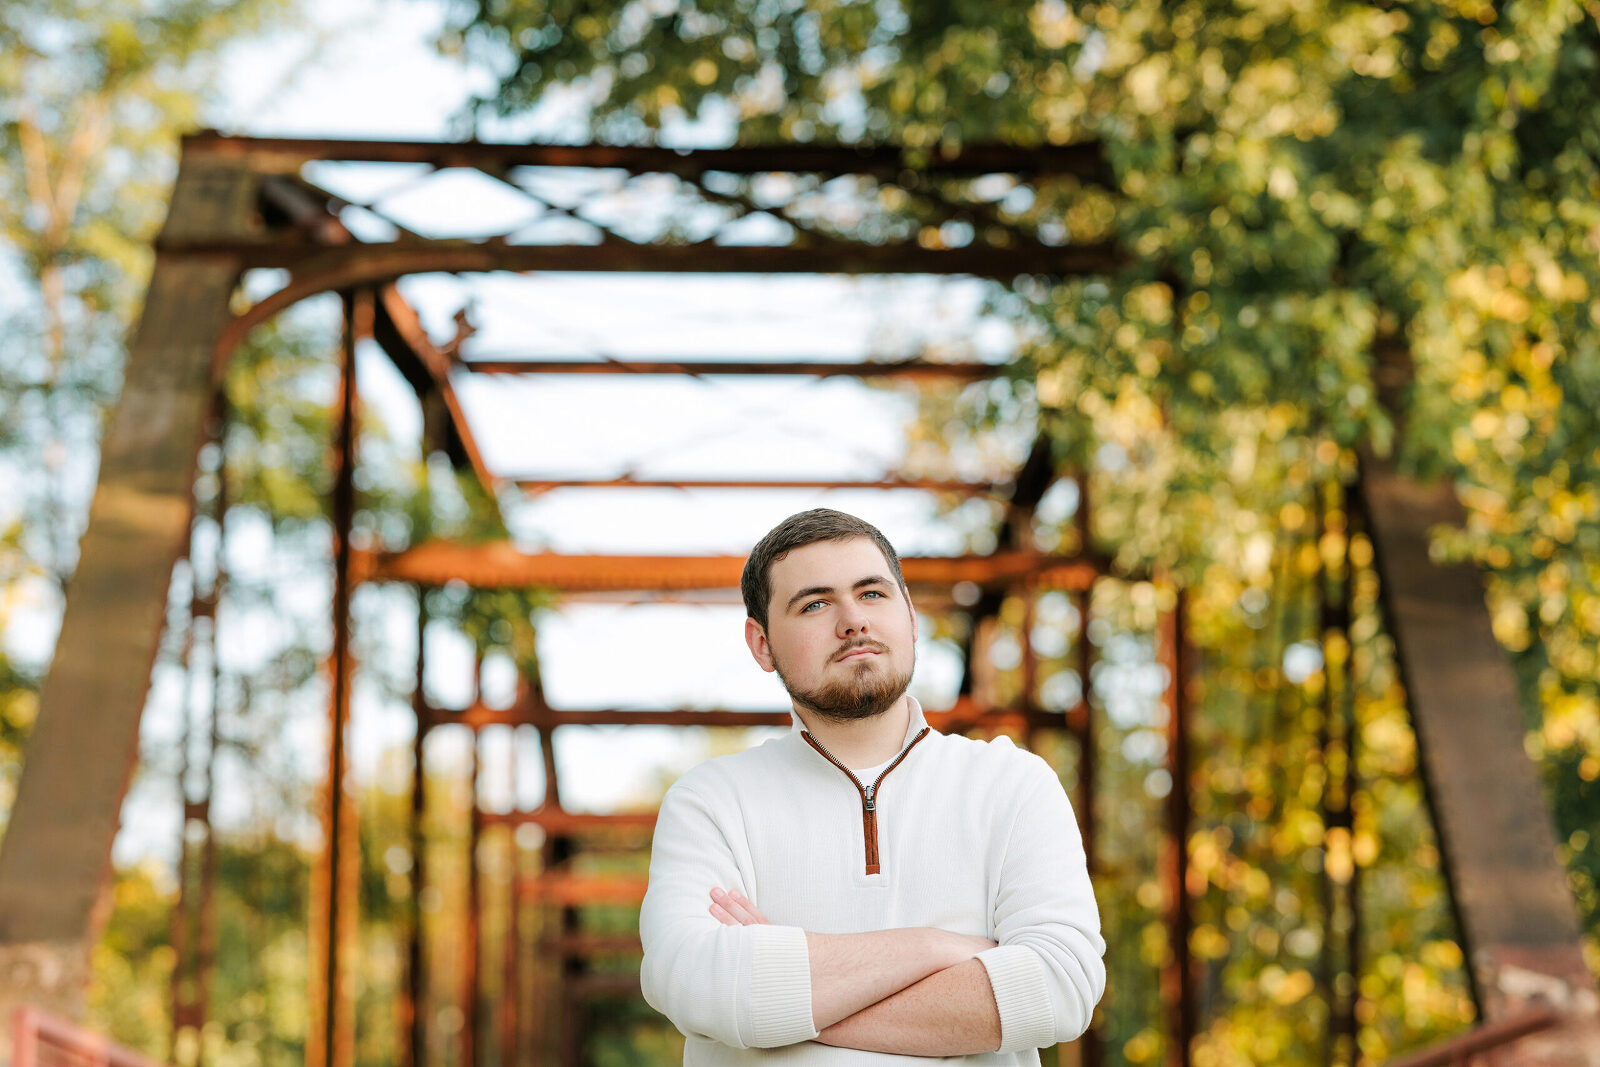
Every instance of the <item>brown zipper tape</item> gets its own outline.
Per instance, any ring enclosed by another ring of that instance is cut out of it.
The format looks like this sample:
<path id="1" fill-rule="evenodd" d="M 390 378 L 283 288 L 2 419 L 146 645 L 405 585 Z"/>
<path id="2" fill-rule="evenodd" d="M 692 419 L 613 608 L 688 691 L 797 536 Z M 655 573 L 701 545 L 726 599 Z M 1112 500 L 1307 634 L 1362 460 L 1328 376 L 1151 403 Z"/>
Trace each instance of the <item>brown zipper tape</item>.
<path id="1" fill-rule="evenodd" d="M 873 783 L 874 787 L 873 808 L 868 808 L 865 787 L 852 772 L 836 759 L 806 731 L 801 732 L 802 738 L 827 760 L 842 771 L 856 786 L 861 797 L 865 854 L 865 873 L 869 875 L 878 874 L 881 870 L 878 849 L 876 818 L 877 791 L 885 779 L 906 757 L 915 746 L 932 730 L 926 726 L 918 734 L 884 770 Z"/>

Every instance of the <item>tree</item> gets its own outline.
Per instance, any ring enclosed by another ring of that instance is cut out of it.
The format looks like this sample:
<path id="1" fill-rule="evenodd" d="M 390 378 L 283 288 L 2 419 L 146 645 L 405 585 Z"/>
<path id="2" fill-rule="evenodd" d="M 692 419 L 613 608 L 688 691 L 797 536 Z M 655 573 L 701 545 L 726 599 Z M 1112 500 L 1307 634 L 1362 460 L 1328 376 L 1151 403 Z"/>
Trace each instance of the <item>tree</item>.
<path id="1" fill-rule="evenodd" d="M 1283 681 L 1283 662 L 1239 655 L 1270 610 L 1293 639 L 1308 632 L 1302 604 L 1323 558 L 1363 550 L 1341 503 L 1362 451 L 1393 456 L 1412 473 L 1454 478 L 1468 516 L 1462 529 L 1438 531 L 1438 550 L 1485 567 L 1496 632 L 1523 677 L 1531 746 L 1541 756 L 1589 930 L 1600 933 L 1596 894 L 1600 703 L 1595 647 L 1600 636 L 1600 497 L 1592 488 L 1600 453 L 1600 94 L 1600 9 L 1593 2 L 1326 4 L 1315 8 L 1144 0 L 1016 5 L 739 0 L 465 4 L 441 45 L 501 73 L 479 113 L 519 113 L 557 84 L 584 90 L 598 140 L 643 141 L 676 119 L 725 116 L 737 141 L 893 142 L 918 152 L 973 141 L 1099 145 L 1107 175 L 1049 180 L 1021 193 L 980 199 L 959 180 L 924 175 L 921 184 L 968 208 L 966 230 L 925 240 L 983 240 L 985 217 L 1059 243 L 1116 242 L 1126 267 L 1086 278 L 1019 278 L 993 301 L 1030 335 L 1011 390 L 939 397 L 924 437 L 938 440 L 954 408 L 980 437 L 998 422 L 1041 426 L 1091 482 L 1096 540 L 1124 565 L 1170 567 L 1191 591 L 1208 720 L 1230 724 L 1205 780 L 1230 803 L 1283 795 L 1287 787 L 1247 769 L 1294 758 L 1284 739 L 1262 734 L 1237 686 L 1276 688 L 1289 716 L 1338 679 L 1331 652 L 1293 687 Z M 1426 901 L 1432 931 L 1420 963 L 1439 985 L 1420 1031 L 1368 1035 L 1371 1056 L 1459 1023 L 1461 968 L 1438 900 L 1388 656 L 1381 633 L 1365 633 L 1356 729 L 1376 744 L 1366 830 L 1412 846 L 1413 875 L 1374 873 L 1395 907 Z M 1296 1061 L 1307 1047 L 1268 1018 L 1218 1018 L 1208 1038 L 1219 1054 Z M 1256 971 L 1286 937 L 1208 928 Z M 1297 823 L 1291 796 L 1250 864 L 1260 873 Z M 876 213 L 926 226 L 938 217 L 885 190 Z M 1130 1062 L 1159 1053 L 1131 1022 L 1112 1026 Z M 1225 824 L 1215 812 L 1194 854 L 1217 857 Z M 1391 988 L 1413 964 L 1394 959 L 1372 974 Z M 1070 547 L 1074 533 L 1066 518 L 1040 532 Z M 1256 880 L 1244 870 L 1205 891 Z"/>

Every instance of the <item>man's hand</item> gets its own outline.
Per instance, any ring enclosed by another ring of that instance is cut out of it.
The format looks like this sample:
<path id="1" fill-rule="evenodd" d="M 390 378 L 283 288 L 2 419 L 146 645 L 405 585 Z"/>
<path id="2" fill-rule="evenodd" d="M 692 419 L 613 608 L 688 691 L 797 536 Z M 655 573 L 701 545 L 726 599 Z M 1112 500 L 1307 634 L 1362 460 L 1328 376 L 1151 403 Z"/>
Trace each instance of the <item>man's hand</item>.
<path id="1" fill-rule="evenodd" d="M 737 891 L 729 891 L 714 887 L 711 891 L 712 903 L 709 909 L 712 915 L 725 925 L 766 925 L 770 922 L 753 904 Z"/>

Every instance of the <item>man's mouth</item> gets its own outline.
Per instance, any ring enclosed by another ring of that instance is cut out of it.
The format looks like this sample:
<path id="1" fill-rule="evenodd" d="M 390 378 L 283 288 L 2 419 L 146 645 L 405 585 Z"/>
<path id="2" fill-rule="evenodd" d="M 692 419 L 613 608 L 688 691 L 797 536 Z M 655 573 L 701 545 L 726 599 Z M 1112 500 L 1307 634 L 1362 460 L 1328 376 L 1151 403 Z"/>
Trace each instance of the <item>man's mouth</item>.
<path id="1" fill-rule="evenodd" d="M 851 650 L 839 658 L 839 662 L 846 662 L 866 656 L 879 654 L 879 650 L 865 647 L 862 647 Z"/>

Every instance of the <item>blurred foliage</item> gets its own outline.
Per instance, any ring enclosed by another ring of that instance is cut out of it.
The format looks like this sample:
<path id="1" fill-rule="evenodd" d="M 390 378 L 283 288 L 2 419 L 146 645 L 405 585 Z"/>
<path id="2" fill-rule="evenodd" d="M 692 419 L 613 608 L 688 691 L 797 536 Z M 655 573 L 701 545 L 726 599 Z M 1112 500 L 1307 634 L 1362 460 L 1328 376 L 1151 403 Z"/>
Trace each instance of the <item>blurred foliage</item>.
<path id="1" fill-rule="evenodd" d="M 909 453 L 936 471 L 955 415 L 978 442 L 997 421 L 1038 425 L 1053 437 L 1062 465 L 1085 472 L 1094 506 L 1090 545 L 1081 544 L 1072 505 L 1034 531 L 1044 547 L 1110 551 L 1120 569 L 1169 572 L 1189 591 L 1202 697 L 1195 798 L 1202 825 L 1188 844 L 1197 867 L 1217 863 L 1198 900 L 1216 916 L 1197 928 L 1193 949 L 1219 969 L 1197 1062 L 1313 1062 L 1319 1016 L 1283 1012 L 1317 984 L 1296 915 L 1317 929 L 1315 896 L 1291 861 L 1322 849 L 1315 696 L 1340 673 L 1316 621 L 1301 608 L 1334 541 L 1359 550 L 1361 536 L 1332 528 L 1311 535 L 1319 495 L 1334 519 L 1366 449 L 1421 477 L 1453 478 L 1465 512 L 1461 528 L 1434 531 L 1440 559 L 1472 559 L 1486 571 L 1495 630 L 1521 676 L 1529 725 L 1600 972 L 1600 906 L 1594 891 L 1600 817 L 1600 499 L 1593 487 L 1600 456 L 1600 93 L 1600 5 L 1588 0 L 1296 4 L 1128 1 L 1018 4 L 728 0 L 497 3 L 463 3 L 440 45 L 500 73 L 481 110 L 520 113 L 561 84 L 589 103 L 595 138 L 637 143 L 678 119 L 724 120 L 738 142 L 899 143 L 914 170 L 926 149 L 980 142 L 1099 145 L 1107 170 L 1009 188 L 923 174 L 914 187 L 952 204 L 945 227 L 920 197 L 880 188 L 878 211 L 908 219 L 924 247 L 996 239 L 1012 227 L 1049 244 L 1114 242 L 1127 264 L 1116 273 L 1076 278 L 1017 277 L 993 301 L 1029 338 L 1011 388 L 932 397 Z M 1372 1059 L 1457 1027 L 1470 1012 L 1415 772 L 1413 745 L 1366 563 L 1356 560 L 1349 697 L 1360 743 L 1353 852 L 1365 896 L 1362 1052 Z M 1150 894 L 1113 865 L 1106 910 L 1127 959 L 1106 1008 L 1111 1051 L 1137 1063 L 1160 1057 Z M 1154 825 L 1120 802 L 1105 833 L 1107 850 L 1151 841 Z M 1283 677 L 1291 645 L 1324 662 L 1295 682 Z"/>
<path id="2" fill-rule="evenodd" d="M 948 245 L 1021 233 L 1053 245 L 1114 242 L 1127 266 L 1103 277 L 1018 277 L 992 300 L 1028 340 L 1009 382 L 931 397 L 907 454 L 937 467 L 959 420 L 979 447 L 998 425 L 1041 427 L 1088 482 L 1094 524 L 1082 545 L 1071 500 L 1032 531 L 1043 547 L 1111 551 L 1119 568 L 1164 570 L 1185 586 L 1197 662 L 1189 885 L 1204 1023 L 1196 1063 L 1320 1062 L 1329 1020 L 1328 934 L 1340 892 L 1360 892 L 1359 1051 L 1370 1063 L 1459 1027 L 1472 1013 L 1365 536 L 1345 501 L 1364 447 L 1459 486 L 1466 522 L 1438 533 L 1439 554 L 1485 567 L 1496 635 L 1513 656 L 1580 907 L 1600 930 L 1600 662 L 1599 352 L 1600 3 L 1567 0 L 1315 5 L 1125 2 L 1001 4 L 817 0 L 489 0 L 458 5 L 443 45 L 504 74 L 484 107 L 522 112 L 558 83 L 584 91 L 597 140 L 637 143 L 679 118 L 729 115 L 740 142 L 897 142 L 914 170 L 929 149 L 982 141 L 1100 145 L 1104 171 L 1021 186 L 923 177 L 919 195 L 882 188 L 860 235 Z M 289 17 L 290 0 L 122 4 L 24 0 L 0 11 L 0 227 L 8 296 L 0 309 L 0 463 L 17 486 L 0 510 L 0 629 L 24 606 L 59 605 L 93 473 L 92 457 L 171 174 L 173 131 L 193 122 L 228 43 Z M 196 481 L 202 505 L 227 481 L 229 542 L 248 539 L 230 568 L 222 610 L 271 638 L 257 662 L 230 664 L 218 699 L 224 772 L 249 776 L 259 808 L 219 832 L 218 959 L 207 1058 L 244 1067 L 302 1059 L 310 777 L 281 742 L 293 706 L 320 700 L 327 620 L 293 610 L 294 589 L 326 582 L 336 316 L 316 301 L 253 335 L 230 372 L 228 436 Z M 1164 593 L 1154 583 L 1105 581 L 1089 605 L 1042 597 L 1029 638 L 1042 655 L 1040 702 L 1066 710 L 1086 694 L 1104 725 L 1098 736 L 1100 884 L 1113 980 L 1098 1023 L 1113 1062 L 1154 1063 L 1165 1053 L 1157 972 L 1166 958 L 1166 890 L 1151 872 L 1165 794 L 1159 623 Z M 410 856 L 403 766 L 384 769 L 362 799 L 361 1064 L 391 1061 Z M 168 1055 L 171 888 L 158 868 L 120 870 L 93 993 L 95 1024 L 152 1055 Z M 493 501 L 437 457 L 414 455 L 365 415 L 357 536 L 387 546 L 504 536 Z M 429 892 L 422 902 L 435 981 L 427 1009 L 441 1054 L 462 1024 L 458 921 L 466 900 L 463 766 L 429 768 Z M 427 598 L 435 625 L 537 677 L 532 638 L 543 596 L 444 589 Z M 605 1064 L 673 1061 L 680 1037 L 634 1000 L 592 1007 L 590 1056 Z M 0 659 L 0 815 L 7 808 L 43 665 Z M 393 699 L 411 692 L 382 621 L 407 607 L 365 590 L 353 606 L 363 678 Z M 1349 755 L 1354 739 L 1352 826 L 1332 825 L 1323 806 Z M 1349 634 L 1322 630 L 1315 600 L 1349 589 Z M 1068 738 L 1035 736 L 1074 788 L 1083 760 Z M 577 920 L 598 933 L 632 928 L 628 910 L 584 908 Z M 158 670 L 172 670 L 184 622 L 178 588 Z M 142 781 L 177 773 L 157 740 L 146 746 Z M 1020 642 L 1028 612 L 1016 599 L 1002 608 L 1001 635 Z M 508 869 L 505 837 L 495 835 L 485 865 Z M 498 902 L 484 915 L 490 941 L 508 922 Z M 1021 675 L 1002 669 L 994 684 L 1018 696 Z M 1075 676 L 1084 641 L 1094 648 L 1089 678 Z"/>
<path id="3" fill-rule="evenodd" d="M 207 1062 L 235 1065 L 285 1065 L 304 1061 L 305 999 L 308 952 L 304 919 L 310 857 L 300 848 L 269 835 L 244 835 L 218 842 L 217 938 L 207 1025 L 202 1041 Z M 91 1025 L 159 1061 L 171 1058 L 171 916 L 176 903 L 170 870 L 151 859 L 116 871 L 111 920 L 95 954 L 90 1009 Z"/>

